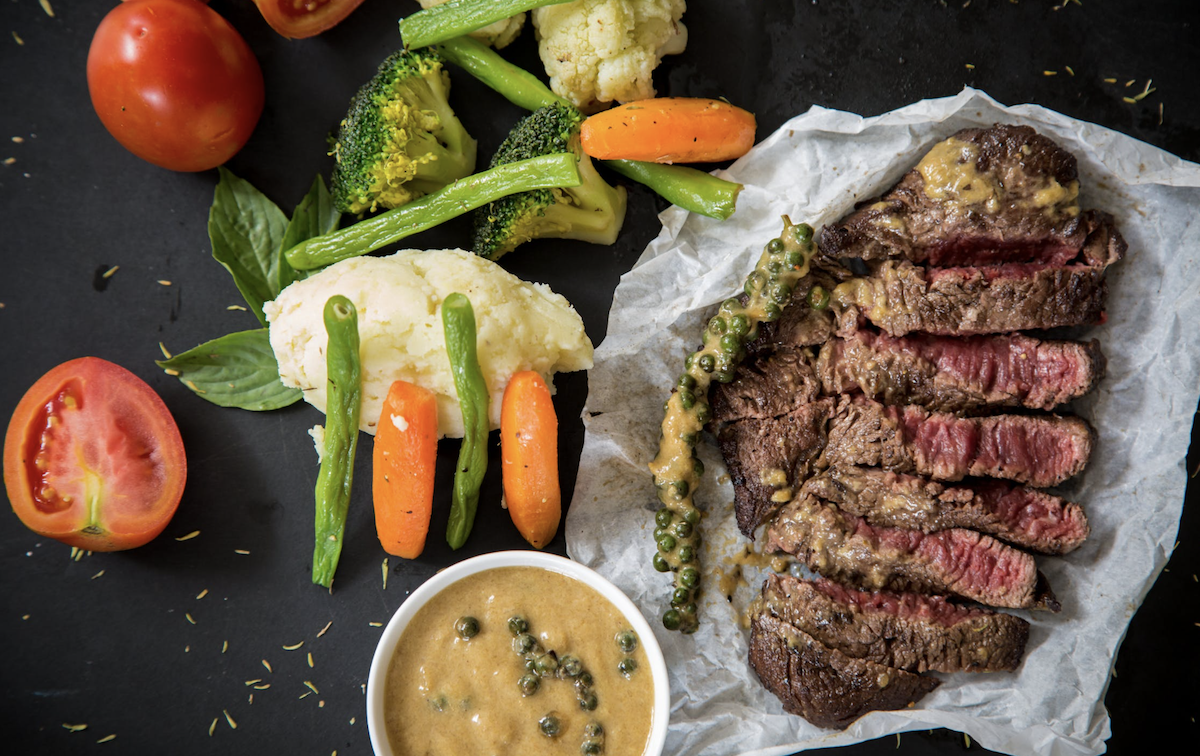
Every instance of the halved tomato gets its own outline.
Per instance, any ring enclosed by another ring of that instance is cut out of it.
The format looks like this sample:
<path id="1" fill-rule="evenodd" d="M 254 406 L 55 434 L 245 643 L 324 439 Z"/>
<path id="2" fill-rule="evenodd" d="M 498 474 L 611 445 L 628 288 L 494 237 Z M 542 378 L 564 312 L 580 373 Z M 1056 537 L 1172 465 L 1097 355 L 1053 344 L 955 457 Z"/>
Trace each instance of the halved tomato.
<path id="1" fill-rule="evenodd" d="M 38 380 L 22 397 L 10 421 L 4 443 L 4 482 L 15 513 L 32 531 L 90 551 L 116 551 L 143 545 L 162 532 L 178 507 L 186 480 L 186 458 L 179 430 L 167 407 L 153 389 L 130 371 L 100 358 L 86 357 L 60 364 Z"/>
<path id="2" fill-rule="evenodd" d="M 297 39 L 312 37 L 338 24 L 361 4 L 362 0 L 254 0 L 262 16 L 275 31 L 286 38 Z"/>

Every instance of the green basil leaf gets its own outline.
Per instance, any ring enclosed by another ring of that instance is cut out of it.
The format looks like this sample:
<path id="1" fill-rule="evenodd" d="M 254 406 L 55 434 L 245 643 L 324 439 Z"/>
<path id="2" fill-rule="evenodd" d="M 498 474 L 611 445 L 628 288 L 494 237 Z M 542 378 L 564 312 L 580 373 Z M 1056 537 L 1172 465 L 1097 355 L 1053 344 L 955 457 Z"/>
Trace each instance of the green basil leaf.
<path id="1" fill-rule="evenodd" d="M 303 396 L 299 389 L 285 387 L 281 382 L 277 362 L 269 342 L 267 328 L 236 332 L 202 344 L 192 349 L 156 363 L 201 397 L 217 405 L 257 411 L 277 409 L 294 403 Z"/>
<path id="2" fill-rule="evenodd" d="M 231 273 L 239 290 L 260 322 L 266 325 L 262 304 L 275 298 L 282 288 L 280 282 L 288 276 L 281 274 L 281 246 L 289 220 L 278 207 L 248 182 L 222 167 L 209 216 L 208 227 L 213 257 Z"/>
<path id="3" fill-rule="evenodd" d="M 286 229 L 280 249 L 280 290 L 294 281 L 307 276 L 308 271 L 296 271 L 283 257 L 283 253 L 293 246 L 309 239 L 329 233 L 338 228 L 342 214 L 334 205 L 322 176 L 318 174 L 309 191 L 296 208 Z"/>

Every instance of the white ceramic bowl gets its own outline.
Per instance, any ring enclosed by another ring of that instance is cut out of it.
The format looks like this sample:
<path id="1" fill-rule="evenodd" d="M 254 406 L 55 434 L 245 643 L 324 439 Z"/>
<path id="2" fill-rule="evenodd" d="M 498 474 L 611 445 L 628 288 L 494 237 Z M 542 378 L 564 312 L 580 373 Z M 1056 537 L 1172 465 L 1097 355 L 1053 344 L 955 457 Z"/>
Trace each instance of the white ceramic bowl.
<path id="1" fill-rule="evenodd" d="M 367 722 L 372 745 L 376 756 L 394 756 L 384 725 L 384 690 L 388 667 L 400 637 L 414 615 L 430 600 L 448 586 L 470 575 L 501 567 L 537 567 L 576 579 L 588 585 L 601 594 L 622 613 L 638 636 L 651 668 L 654 690 L 654 706 L 649 737 L 643 756 L 659 756 L 664 746 L 669 721 L 670 703 L 668 676 L 663 654 L 651 627 L 632 601 L 613 584 L 594 570 L 566 558 L 540 552 L 519 550 L 484 554 L 456 564 L 434 575 L 410 595 L 397 610 L 383 631 L 370 666 L 367 688 Z"/>

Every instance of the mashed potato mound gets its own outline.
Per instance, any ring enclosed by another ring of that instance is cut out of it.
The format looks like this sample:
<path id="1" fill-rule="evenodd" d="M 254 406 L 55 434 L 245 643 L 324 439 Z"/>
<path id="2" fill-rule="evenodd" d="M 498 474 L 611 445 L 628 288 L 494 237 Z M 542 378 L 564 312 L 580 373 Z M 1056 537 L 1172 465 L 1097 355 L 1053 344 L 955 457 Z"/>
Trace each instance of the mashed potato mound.
<path id="1" fill-rule="evenodd" d="M 525 282 L 489 261 L 462 250 L 406 250 L 387 257 L 362 257 L 344 260 L 287 287 L 263 308 L 270 325 L 270 340 L 284 385 L 301 388 L 307 402 L 324 412 L 326 405 L 326 336 L 322 313 L 327 298 L 340 293 L 357 306 L 363 388 L 360 428 L 373 435 L 391 382 L 401 378 L 436 393 L 440 435 L 452 437 L 463 436 L 462 418 L 446 352 L 440 306 L 444 298 L 455 291 L 468 296 L 476 316 L 478 356 L 490 395 L 489 419 L 492 429 L 499 427 L 502 394 L 511 376 L 522 370 L 537 370 L 550 386 L 553 373 L 590 369 L 594 353 L 581 319 L 567 300 L 544 285 Z"/>

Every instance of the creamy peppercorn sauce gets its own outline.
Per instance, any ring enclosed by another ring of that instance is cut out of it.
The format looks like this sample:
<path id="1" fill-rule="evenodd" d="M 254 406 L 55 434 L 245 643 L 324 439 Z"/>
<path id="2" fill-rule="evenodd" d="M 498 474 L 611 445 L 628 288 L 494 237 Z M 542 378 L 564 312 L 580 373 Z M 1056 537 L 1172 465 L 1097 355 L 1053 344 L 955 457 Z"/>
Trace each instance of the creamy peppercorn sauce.
<path id="1" fill-rule="evenodd" d="M 580 754 L 587 724 L 597 722 L 603 729 L 603 753 L 607 756 L 642 756 L 650 733 L 654 694 L 651 670 L 640 641 L 632 654 L 623 653 L 616 635 L 631 628 L 620 612 L 594 589 L 575 579 L 540 568 L 503 567 L 471 575 L 445 588 L 417 612 L 403 632 L 387 671 L 384 698 L 386 732 L 395 756 L 472 756 Z M 524 657 L 513 649 L 514 636 L 507 624 L 512 616 L 525 617 L 531 633 L 545 650 L 577 657 L 593 677 L 592 689 L 599 703 L 593 711 L 582 710 L 570 678 L 543 677 L 535 694 L 524 697 L 517 681 L 527 673 Z M 478 619 L 479 633 L 467 641 L 459 636 L 455 624 L 465 615 Z M 539 722 L 548 715 L 556 716 L 560 725 L 557 737 L 543 735 Z M 628 656 L 638 665 L 627 679 L 618 669 L 618 664 Z"/>

